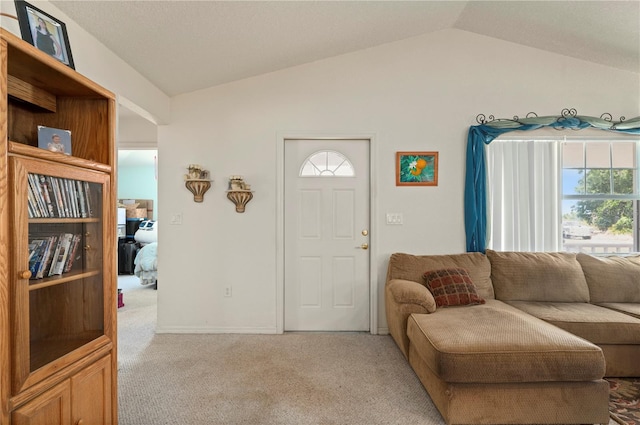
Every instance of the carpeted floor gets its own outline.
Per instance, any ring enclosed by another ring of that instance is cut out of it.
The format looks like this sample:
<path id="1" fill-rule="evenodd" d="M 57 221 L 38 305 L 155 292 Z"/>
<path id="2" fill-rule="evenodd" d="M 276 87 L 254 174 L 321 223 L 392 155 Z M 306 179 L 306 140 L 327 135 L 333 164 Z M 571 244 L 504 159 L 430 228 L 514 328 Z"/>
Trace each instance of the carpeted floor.
<path id="1" fill-rule="evenodd" d="M 444 421 L 408 364 L 389 336 L 377 336 L 366 333 L 286 333 L 282 335 L 240 335 L 236 334 L 190 335 L 155 334 L 157 291 L 152 287 L 142 287 L 134 276 L 119 276 L 119 287 L 123 289 L 125 307 L 118 309 L 119 345 L 119 425 L 149 425 L 280 424 L 284 425 L 329 424 L 409 424 L 444 425 Z M 618 425 L 612 420 L 609 425 Z"/>

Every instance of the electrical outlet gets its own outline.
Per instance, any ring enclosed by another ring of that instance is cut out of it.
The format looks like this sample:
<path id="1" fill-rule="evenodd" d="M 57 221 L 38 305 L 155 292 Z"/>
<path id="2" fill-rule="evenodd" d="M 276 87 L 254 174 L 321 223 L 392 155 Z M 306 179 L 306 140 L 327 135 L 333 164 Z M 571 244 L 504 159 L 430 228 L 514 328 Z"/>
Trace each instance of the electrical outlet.
<path id="1" fill-rule="evenodd" d="M 231 286 L 226 286 L 224 292 L 224 296 L 227 297 L 231 297 L 232 295 L 232 290 Z"/>

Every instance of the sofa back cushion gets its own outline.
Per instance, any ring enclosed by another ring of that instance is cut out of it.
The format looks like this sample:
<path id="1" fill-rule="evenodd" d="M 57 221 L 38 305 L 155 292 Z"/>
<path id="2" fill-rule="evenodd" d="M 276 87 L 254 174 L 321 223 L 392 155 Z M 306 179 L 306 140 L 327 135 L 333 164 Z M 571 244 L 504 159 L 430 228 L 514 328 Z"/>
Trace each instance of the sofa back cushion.
<path id="1" fill-rule="evenodd" d="M 491 278 L 491 266 L 486 256 L 481 253 L 467 253 L 447 255 L 428 255 L 420 256 L 402 253 L 395 253 L 390 256 L 387 277 L 387 282 L 393 279 L 400 279 L 409 280 L 424 284 L 424 274 L 429 271 L 441 269 L 458 268 L 466 269 L 472 281 L 476 288 L 477 294 L 484 299 L 494 299 L 494 293 Z"/>
<path id="2" fill-rule="evenodd" d="M 491 279 L 493 283 L 496 299 L 507 301 L 576 302 L 589 302 L 589 290 L 581 267 L 576 258 L 576 253 L 556 252 L 552 253 L 540 252 L 499 252 L 487 249 L 486 254 L 491 264 Z"/>
<path id="3" fill-rule="evenodd" d="M 587 254 L 579 253 L 577 259 L 581 266 L 585 275 L 590 294 L 590 299 L 592 303 L 608 303 L 612 302 L 627 303 L 640 303 L 640 256 L 622 257 L 595 257 Z"/>

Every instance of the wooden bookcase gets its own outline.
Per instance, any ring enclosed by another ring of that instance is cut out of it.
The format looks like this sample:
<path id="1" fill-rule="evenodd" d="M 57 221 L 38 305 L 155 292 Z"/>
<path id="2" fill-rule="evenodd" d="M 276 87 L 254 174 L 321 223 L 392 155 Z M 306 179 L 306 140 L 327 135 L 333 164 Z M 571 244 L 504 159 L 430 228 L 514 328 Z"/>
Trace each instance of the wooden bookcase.
<path id="1" fill-rule="evenodd" d="M 115 98 L 113 94 L 0 27 L 0 423 L 13 425 L 64 424 L 117 424 L 116 240 L 115 149 Z M 71 131 L 72 156 L 38 148 L 38 125 Z"/>

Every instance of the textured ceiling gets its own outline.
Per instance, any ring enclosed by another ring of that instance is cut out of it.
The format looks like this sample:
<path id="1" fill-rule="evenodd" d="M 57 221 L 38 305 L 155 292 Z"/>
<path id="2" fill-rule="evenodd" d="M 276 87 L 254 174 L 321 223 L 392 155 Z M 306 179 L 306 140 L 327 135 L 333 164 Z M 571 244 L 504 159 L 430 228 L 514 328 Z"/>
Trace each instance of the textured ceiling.
<path id="1" fill-rule="evenodd" d="M 241 79 L 447 28 L 456 28 L 622 69 L 640 73 L 640 1 L 284 1 L 166 1 L 134 0 L 124 1 L 86 0 L 80 1 L 50 0 L 54 4 L 164 92 L 171 96 Z"/>

